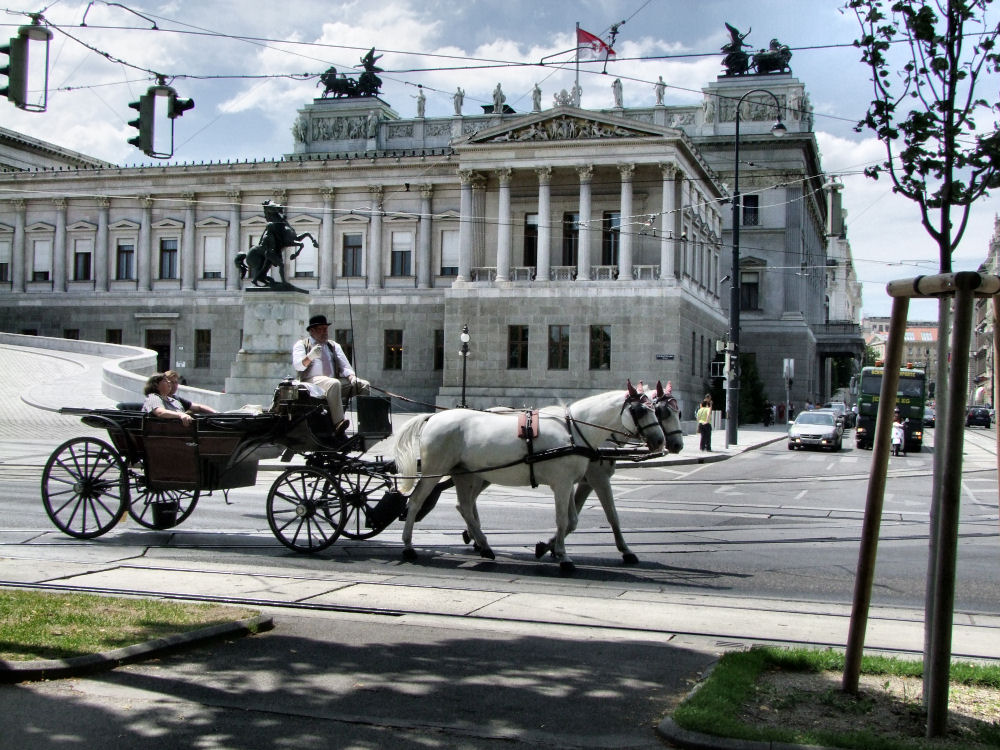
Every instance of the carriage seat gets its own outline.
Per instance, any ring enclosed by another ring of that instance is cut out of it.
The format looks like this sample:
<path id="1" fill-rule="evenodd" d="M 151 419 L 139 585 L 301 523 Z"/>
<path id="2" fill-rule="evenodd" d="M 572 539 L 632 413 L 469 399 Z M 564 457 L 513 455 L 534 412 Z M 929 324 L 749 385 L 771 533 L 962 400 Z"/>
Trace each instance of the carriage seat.
<path id="1" fill-rule="evenodd" d="M 115 407 L 120 411 L 141 411 L 143 406 L 143 402 L 118 402 Z"/>

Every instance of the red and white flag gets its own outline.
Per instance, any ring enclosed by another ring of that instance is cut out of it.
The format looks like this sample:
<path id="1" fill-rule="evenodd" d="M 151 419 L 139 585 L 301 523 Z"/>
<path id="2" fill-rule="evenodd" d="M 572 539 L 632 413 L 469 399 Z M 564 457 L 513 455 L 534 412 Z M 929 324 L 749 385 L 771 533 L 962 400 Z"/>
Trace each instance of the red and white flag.
<path id="1" fill-rule="evenodd" d="M 578 27 L 577 30 L 577 53 L 580 58 L 601 59 L 615 56 L 616 52 L 599 37 Z"/>

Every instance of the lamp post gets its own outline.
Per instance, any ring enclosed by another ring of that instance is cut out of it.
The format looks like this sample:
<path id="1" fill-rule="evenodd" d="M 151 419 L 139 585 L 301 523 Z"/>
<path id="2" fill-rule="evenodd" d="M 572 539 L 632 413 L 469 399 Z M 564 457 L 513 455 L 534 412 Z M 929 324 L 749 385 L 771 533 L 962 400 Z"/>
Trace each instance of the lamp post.
<path id="1" fill-rule="evenodd" d="M 462 374 L 461 397 L 460 408 L 467 408 L 466 395 L 467 360 L 469 353 L 469 343 L 471 339 L 469 332 L 468 325 L 465 324 L 460 335 L 461 347 L 460 353 L 462 357 Z"/>
<path id="2" fill-rule="evenodd" d="M 781 119 L 781 104 L 773 92 L 765 89 L 754 89 L 744 93 L 737 102 L 735 113 L 735 136 L 734 187 L 732 203 L 732 236 L 733 240 L 732 257 L 729 340 L 731 349 L 727 356 L 730 360 L 726 407 L 727 411 L 727 423 L 726 442 L 730 445 L 736 445 L 738 430 L 739 378 L 738 362 L 740 337 L 740 242 L 741 206 L 739 186 L 740 109 L 745 99 L 750 95 L 756 93 L 768 94 L 773 100 L 777 111 L 776 121 L 770 130 L 777 138 L 788 132 Z"/>

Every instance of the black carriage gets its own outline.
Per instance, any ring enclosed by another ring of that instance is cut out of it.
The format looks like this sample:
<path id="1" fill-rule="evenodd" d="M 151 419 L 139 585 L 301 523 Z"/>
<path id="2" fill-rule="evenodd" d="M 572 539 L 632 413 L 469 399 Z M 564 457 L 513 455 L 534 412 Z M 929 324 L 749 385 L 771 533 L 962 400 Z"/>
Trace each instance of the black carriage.
<path id="1" fill-rule="evenodd" d="M 260 460 L 301 456 L 305 463 L 283 469 L 268 491 L 266 512 L 270 528 L 282 544 L 299 552 L 315 552 L 326 548 L 340 536 L 365 539 L 378 534 L 404 510 L 406 500 L 396 489 L 392 462 L 363 455 L 367 449 L 392 433 L 390 399 L 376 396 L 357 397 L 358 431 L 341 435 L 332 433 L 325 400 L 312 398 L 304 388 L 286 380 L 278 387 L 270 410 L 262 414 L 226 413 L 196 416 L 192 426 L 142 413 L 138 404 L 119 404 L 119 409 L 62 409 L 60 413 L 80 415 L 85 425 L 107 430 L 109 440 L 88 437 L 73 438 L 56 448 L 45 465 L 40 486 L 45 510 L 58 529 L 71 536 L 89 540 L 110 531 L 127 513 L 138 525 L 157 530 L 173 529 L 191 515 L 201 496 L 256 484 Z"/>

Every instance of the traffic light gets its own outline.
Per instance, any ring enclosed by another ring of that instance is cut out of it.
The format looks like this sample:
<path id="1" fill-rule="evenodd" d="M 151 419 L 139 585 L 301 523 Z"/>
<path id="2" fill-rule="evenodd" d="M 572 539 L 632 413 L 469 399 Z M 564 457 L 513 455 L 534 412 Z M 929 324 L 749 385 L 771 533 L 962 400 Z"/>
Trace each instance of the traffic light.
<path id="1" fill-rule="evenodd" d="M 138 111 L 138 118 L 128 122 L 129 126 L 137 128 L 139 132 L 136 137 L 131 138 L 126 141 L 150 156 L 155 156 L 154 141 L 155 94 L 148 92 L 137 101 L 129 103 L 129 107 Z"/>
<path id="2" fill-rule="evenodd" d="M 20 108 L 25 107 L 27 96 L 27 40 L 19 35 L 9 39 L 9 43 L 0 47 L 0 53 L 8 56 L 8 63 L 0 69 L 0 75 L 7 76 L 7 85 L 0 89 L 0 93 Z"/>
<path id="3" fill-rule="evenodd" d="M 184 112 L 194 108 L 195 105 L 193 99 L 181 99 L 174 93 L 170 93 L 168 103 L 168 118 L 173 119 L 182 116 Z"/>

